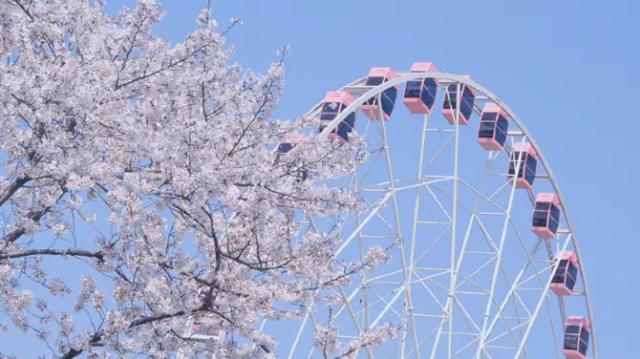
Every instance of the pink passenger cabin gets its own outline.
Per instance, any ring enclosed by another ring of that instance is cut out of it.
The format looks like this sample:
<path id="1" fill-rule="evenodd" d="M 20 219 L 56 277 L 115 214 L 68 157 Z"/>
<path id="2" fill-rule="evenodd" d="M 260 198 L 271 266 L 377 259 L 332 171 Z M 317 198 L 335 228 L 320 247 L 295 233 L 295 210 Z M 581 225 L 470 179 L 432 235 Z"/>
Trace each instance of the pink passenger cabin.
<path id="1" fill-rule="evenodd" d="M 458 83 L 455 82 L 448 85 L 446 95 L 443 105 L 442 114 L 452 126 L 455 122 L 456 115 L 459 103 L 459 125 L 464 125 L 468 124 L 473 113 L 473 107 L 475 102 L 476 90 L 468 85 L 460 84 L 459 90 L 461 101 L 458 101 L 457 95 L 458 93 Z M 471 76 L 466 74 L 464 79 L 471 80 Z"/>
<path id="2" fill-rule="evenodd" d="M 579 265 L 577 255 L 571 251 L 565 251 L 558 254 L 553 258 L 557 265 L 550 285 L 550 289 L 559 296 L 568 296 L 573 295 L 577 279 Z"/>
<path id="3" fill-rule="evenodd" d="M 516 178 L 516 188 L 532 189 L 536 174 L 537 160 L 537 152 L 531 144 L 527 144 L 517 143 L 514 147 L 510 155 L 510 161 L 508 171 L 509 179 L 510 181 L 514 180 L 514 175 Z M 516 168 L 520 168 L 517 174 L 516 176 Z"/>
<path id="4" fill-rule="evenodd" d="M 572 359 L 586 359 L 588 350 L 589 339 L 591 332 L 591 324 L 588 318 L 573 316 L 567 319 L 565 323 L 563 351 L 567 358 Z"/>
<path id="5" fill-rule="evenodd" d="M 320 121 L 319 132 L 321 132 L 347 107 L 353 103 L 353 98 L 348 92 L 342 91 L 329 91 L 324 98 L 320 114 Z M 341 143 L 346 143 L 349 138 L 349 134 L 352 132 L 355 125 L 355 112 L 350 112 L 338 125 L 338 126 L 331 131 L 330 138 L 338 139 Z"/>
<path id="6" fill-rule="evenodd" d="M 361 109 L 370 120 L 389 120 L 393 111 L 399 87 L 397 86 L 393 86 L 383 91 L 378 98 L 378 96 L 368 99 L 361 107 Z M 375 87 L 398 76 L 390 67 L 375 67 L 370 70 L 366 81 L 365 86 Z"/>
<path id="7" fill-rule="evenodd" d="M 306 136 L 300 133 L 293 132 L 285 135 L 282 142 L 278 146 L 276 150 L 276 154 L 275 163 L 277 164 L 280 160 L 283 155 L 291 151 L 294 147 L 303 142 L 307 140 Z M 298 181 L 303 181 L 307 179 L 308 175 L 308 171 L 305 169 L 299 169 L 295 174 Z"/>
<path id="8" fill-rule="evenodd" d="M 434 78 L 423 78 L 409 81 L 406 83 L 403 102 L 410 112 L 415 114 L 420 113 L 426 114 L 430 113 L 434 104 L 437 94 L 438 80 Z M 436 66 L 429 62 L 419 62 L 413 64 L 411 67 L 410 72 L 436 72 L 437 70 Z"/>
<path id="9" fill-rule="evenodd" d="M 532 222 L 532 231 L 539 237 L 547 239 L 555 238 L 560 221 L 561 205 L 559 198 L 555 193 L 541 193 L 536 196 Z"/>
<path id="10" fill-rule="evenodd" d="M 282 142 L 278 145 L 277 149 L 277 153 L 278 157 L 283 154 L 287 153 L 293 149 L 296 145 L 305 141 L 306 140 L 306 136 L 300 133 L 293 132 L 285 135 Z"/>
<path id="11" fill-rule="evenodd" d="M 494 103 L 486 103 L 483 108 L 481 116 L 478 137 L 479 144 L 486 150 L 493 151 L 499 151 L 503 149 L 508 133 L 508 116 L 504 110 L 498 105 Z"/>
<path id="12" fill-rule="evenodd" d="M 195 319 L 192 323 L 191 331 L 190 340 L 198 342 L 207 343 L 210 349 L 216 350 L 219 346 L 223 345 L 226 337 L 226 334 L 224 330 L 219 328 L 213 328 L 206 326 L 202 325 L 198 319 Z"/>

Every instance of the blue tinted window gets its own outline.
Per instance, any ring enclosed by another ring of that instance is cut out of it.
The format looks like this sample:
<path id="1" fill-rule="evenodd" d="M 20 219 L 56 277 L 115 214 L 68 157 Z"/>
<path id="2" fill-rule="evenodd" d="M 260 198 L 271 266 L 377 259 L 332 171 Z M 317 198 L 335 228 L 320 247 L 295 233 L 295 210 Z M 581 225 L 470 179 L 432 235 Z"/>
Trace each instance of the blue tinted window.
<path id="1" fill-rule="evenodd" d="M 431 109 L 434 103 L 437 92 L 437 85 L 434 79 L 430 78 L 426 78 L 424 84 L 421 98 L 423 103 L 430 109 Z"/>
<path id="2" fill-rule="evenodd" d="M 579 350 L 581 354 L 586 355 L 587 351 L 588 347 L 587 349 L 587 344 L 585 343 L 581 343 L 580 348 Z"/>
<path id="3" fill-rule="evenodd" d="M 321 112 L 324 113 L 334 113 L 334 114 L 339 112 L 342 104 L 339 102 L 325 102 L 323 105 Z"/>
<path id="4" fill-rule="evenodd" d="M 526 174 L 525 179 L 526 179 L 528 183 L 533 184 L 535 178 L 537 162 L 533 156 L 527 156 L 526 163 Z"/>
<path id="5" fill-rule="evenodd" d="M 555 220 L 551 218 L 549 220 L 548 228 L 552 233 L 556 234 L 559 226 L 558 221 Z"/>
<path id="6" fill-rule="evenodd" d="M 320 117 L 321 120 L 333 120 L 340 111 L 342 106 L 342 103 L 338 102 L 325 102 L 322 107 Z"/>
<path id="7" fill-rule="evenodd" d="M 473 108 L 475 97 L 472 91 L 469 87 L 465 86 L 464 85 L 462 96 L 462 102 L 460 110 L 463 115 L 466 119 L 470 119 L 473 109 Z"/>
<path id="8" fill-rule="evenodd" d="M 463 103 L 461 106 L 461 113 L 464 117 L 465 119 L 469 120 L 471 116 L 473 111 L 473 107 L 468 105 L 468 104 Z"/>
<path id="9" fill-rule="evenodd" d="M 568 261 L 566 260 L 561 260 L 558 264 L 552 280 L 553 283 L 564 283 Z"/>
<path id="10" fill-rule="evenodd" d="M 564 336 L 564 349 L 571 350 L 577 350 L 578 348 L 578 343 L 579 339 L 578 335 L 566 334 Z"/>
<path id="11" fill-rule="evenodd" d="M 419 79 L 414 81 L 410 81 L 406 84 L 404 96 L 407 98 L 416 98 L 420 97 L 420 95 L 422 87 L 422 83 Z"/>
<path id="12" fill-rule="evenodd" d="M 580 335 L 580 339 L 586 343 L 584 344 L 588 343 L 590 334 L 587 330 L 582 330 Z"/>
<path id="13" fill-rule="evenodd" d="M 334 118 L 338 115 L 334 113 L 322 113 L 321 112 L 320 119 L 324 121 L 329 121 L 334 119 Z"/>
<path id="14" fill-rule="evenodd" d="M 469 87 L 465 86 L 463 88 L 463 101 L 470 103 L 472 105 L 473 105 L 475 97 L 472 91 Z"/>
<path id="15" fill-rule="evenodd" d="M 355 124 L 355 113 L 352 112 L 342 121 L 347 124 L 350 128 L 354 128 Z"/>
<path id="16" fill-rule="evenodd" d="M 567 326 L 565 330 L 565 334 L 578 334 L 580 331 L 581 327 L 576 325 L 571 325 L 573 326 Z"/>
<path id="17" fill-rule="evenodd" d="M 496 123 L 496 133 L 494 137 L 499 144 L 503 146 L 506 141 L 508 130 L 508 122 L 504 117 L 500 115 Z"/>
<path id="18" fill-rule="evenodd" d="M 365 86 L 376 86 L 382 84 L 385 80 L 385 78 L 383 77 L 368 77 L 366 81 Z"/>
<path id="19" fill-rule="evenodd" d="M 397 97 L 397 93 L 398 91 L 396 87 L 392 87 L 388 89 L 387 89 L 383 92 L 384 96 L 385 94 L 389 100 L 395 103 L 395 101 Z"/>
<path id="20" fill-rule="evenodd" d="M 577 273 L 578 269 L 576 265 L 571 262 L 570 262 L 568 266 L 568 270 L 569 274 L 572 278 L 576 278 L 577 280 Z"/>
<path id="21" fill-rule="evenodd" d="M 348 139 L 348 135 L 351 131 L 352 129 L 349 125 L 344 123 L 345 122 L 341 122 L 338 126 L 337 128 L 337 132 L 340 137 L 347 141 Z"/>
<path id="22" fill-rule="evenodd" d="M 382 97 L 382 109 L 385 114 L 390 115 L 392 113 L 397 95 L 397 88 L 396 90 L 395 86 L 384 91 L 381 97 Z"/>
<path id="23" fill-rule="evenodd" d="M 545 210 L 545 211 L 550 209 L 551 205 L 551 203 L 547 202 L 536 202 L 535 209 L 536 210 Z"/>
<path id="24" fill-rule="evenodd" d="M 511 157 L 509 165 L 509 174 L 511 175 L 515 174 L 515 170 L 516 166 L 520 161 L 518 161 L 519 158 L 522 162 L 522 160 L 526 160 L 527 156 L 527 152 L 517 152 L 515 151 L 511 153 Z M 522 177 L 522 176 L 524 172 L 524 162 L 519 165 L 519 168 L 518 177 Z"/>
<path id="25" fill-rule="evenodd" d="M 547 223 L 548 215 L 549 215 L 548 211 L 541 211 L 535 210 L 533 216 L 532 225 L 535 227 L 547 227 Z"/>
<path id="26" fill-rule="evenodd" d="M 583 330 L 580 335 L 580 349 L 579 351 L 584 355 L 586 355 L 588 348 L 589 337 L 590 335 L 588 331 L 584 330 Z"/>
<path id="27" fill-rule="evenodd" d="M 573 291 L 573 290 L 575 286 L 575 280 L 573 277 L 567 276 L 566 278 L 565 285 L 569 290 Z"/>
<path id="28" fill-rule="evenodd" d="M 452 84 L 448 86 L 447 93 L 443 106 L 444 109 L 455 109 L 457 105 L 457 86 L 454 84 Z"/>
<path id="29" fill-rule="evenodd" d="M 290 151 L 294 146 L 293 144 L 289 143 L 280 143 L 277 150 L 280 153 L 286 153 Z"/>
<path id="30" fill-rule="evenodd" d="M 508 130 L 508 120 L 506 119 L 501 115 L 500 115 L 497 122 L 497 126 L 500 130 L 505 132 L 505 134 Z"/>
<path id="31" fill-rule="evenodd" d="M 493 112 L 483 112 L 480 121 L 495 121 L 497 116 L 497 113 Z"/>
<path id="32" fill-rule="evenodd" d="M 568 273 L 565 285 L 566 285 L 568 289 L 573 291 L 576 282 L 577 276 L 577 268 L 573 263 L 569 263 L 568 268 Z"/>
<path id="33" fill-rule="evenodd" d="M 355 113 L 351 113 L 338 125 L 337 130 L 337 134 L 346 141 L 348 141 L 349 133 L 351 133 L 353 130 L 355 123 Z"/>
<path id="34" fill-rule="evenodd" d="M 482 138 L 493 138 L 494 134 L 495 122 L 489 121 L 482 121 L 481 123 L 480 121 L 479 133 L 479 137 Z"/>
<path id="35" fill-rule="evenodd" d="M 560 212 L 559 208 L 555 205 L 552 204 L 551 206 L 551 210 L 550 214 L 552 219 L 553 219 L 557 222 L 559 221 L 560 213 Z"/>
<path id="36" fill-rule="evenodd" d="M 426 78 L 424 82 L 424 86 L 428 91 L 431 95 L 435 97 L 437 93 L 437 85 L 436 81 L 432 78 Z"/>
<path id="37" fill-rule="evenodd" d="M 506 133 L 502 131 L 498 130 L 496 132 L 495 139 L 500 145 L 504 145 L 504 144 L 506 140 Z"/>
<path id="38" fill-rule="evenodd" d="M 549 229 L 554 233 L 556 233 L 559 225 L 559 221 L 560 211 L 557 206 L 553 205 L 552 205 L 550 210 Z"/>

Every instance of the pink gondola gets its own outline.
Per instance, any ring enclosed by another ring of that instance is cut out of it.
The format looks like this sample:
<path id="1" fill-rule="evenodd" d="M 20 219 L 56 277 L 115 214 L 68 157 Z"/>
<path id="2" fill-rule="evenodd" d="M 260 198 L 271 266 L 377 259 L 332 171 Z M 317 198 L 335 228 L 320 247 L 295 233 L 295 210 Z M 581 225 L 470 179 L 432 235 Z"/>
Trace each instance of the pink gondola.
<path id="1" fill-rule="evenodd" d="M 353 102 L 353 98 L 348 92 L 342 91 L 328 91 L 324 99 L 321 110 L 319 132 L 322 132 L 330 122 L 334 119 L 347 107 Z M 344 120 L 335 128 L 334 128 L 329 137 L 332 138 L 336 138 L 342 142 L 348 142 L 349 134 L 352 132 L 355 125 L 355 111 L 348 114 Z"/>
<path id="2" fill-rule="evenodd" d="M 557 232 L 560 220 L 561 208 L 561 204 L 558 196 L 553 193 L 541 193 L 536 196 L 532 222 L 532 231 L 538 235 L 539 237 L 549 239 L 554 238 Z"/>
<path id="3" fill-rule="evenodd" d="M 434 104 L 437 94 L 438 80 L 434 78 L 425 78 L 408 81 L 406 84 L 404 94 L 403 102 L 411 113 L 430 113 Z M 436 72 L 437 70 L 436 66 L 429 62 L 420 62 L 412 64 L 409 72 Z"/>
<path id="4" fill-rule="evenodd" d="M 361 107 L 361 109 L 370 120 L 389 120 L 393 111 L 399 87 L 397 86 L 393 86 L 383 91 L 378 98 L 378 96 L 368 99 Z M 398 76 L 390 67 L 373 67 L 369 72 L 365 85 L 373 87 L 388 81 Z"/>
<path id="5" fill-rule="evenodd" d="M 281 156 L 289 152 L 296 146 L 301 143 L 305 142 L 308 137 L 300 133 L 293 132 L 285 135 L 282 142 L 277 146 L 276 153 L 275 163 L 277 164 L 280 160 Z M 300 169 L 296 174 L 298 180 L 303 181 L 307 179 L 308 175 L 308 171 L 305 169 Z"/>
<path id="6" fill-rule="evenodd" d="M 502 150 L 508 134 L 508 116 L 504 110 L 498 105 L 494 103 L 486 103 L 483 108 L 481 116 L 478 137 L 479 144 L 486 150 L 497 151 Z"/>
<path id="7" fill-rule="evenodd" d="M 567 358 L 572 359 L 586 359 L 587 355 L 590 333 L 591 335 L 591 324 L 588 318 L 574 316 L 568 318 L 565 323 L 563 351 Z"/>
<path id="8" fill-rule="evenodd" d="M 219 346 L 223 345 L 226 337 L 226 332 L 222 329 L 218 328 L 214 328 L 202 325 L 199 319 L 194 319 L 192 323 L 191 330 L 191 334 L 188 338 L 193 341 L 206 343 L 210 345 L 209 349 L 215 349 Z"/>
<path id="9" fill-rule="evenodd" d="M 508 171 L 510 181 L 516 176 L 516 187 L 519 188 L 532 189 L 536 174 L 537 160 L 537 152 L 531 144 L 525 144 L 517 143 L 514 147 L 510 155 L 510 161 Z M 519 170 L 517 176 L 515 172 L 518 163 L 520 163 Z"/>
<path id="10" fill-rule="evenodd" d="M 287 134 L 283 137 L 283 141 L 278 145 L 277 150 L 277 156 L 287 153 L 296 146 L 296 145 L 305 141 L 307 137 L 299 133 L 293 132 Z"/>
<path id="11" fill-rule="evenodd" d="M 577 255 L 571 251 L 565 251 L 556 255 L 554 258 L 557 264 L 550 287 L 553 292 L 560 296 L 569 296 L 573 294 L 577 280 L 579 265 Z"/>
<path id="12" fill-rule="evenodd" d="M 462 84 L 461 83 L 459 88 L 461 100 L 459 102 L 457 97 L 458 91 L 458 83 L 451 83 L 448 87 L 443 105 L 442 114 L 452 126 L 454 124 L 458 105 L 460 102 L 458 121 L 459 119 L 459 125 L 465 125 L 469 123 L 473 111 L 474 101 L 475 103 L 476 90 L 469 86 Z M 471 75 L 465 75 L 464 78 L 471 80 Z"/>

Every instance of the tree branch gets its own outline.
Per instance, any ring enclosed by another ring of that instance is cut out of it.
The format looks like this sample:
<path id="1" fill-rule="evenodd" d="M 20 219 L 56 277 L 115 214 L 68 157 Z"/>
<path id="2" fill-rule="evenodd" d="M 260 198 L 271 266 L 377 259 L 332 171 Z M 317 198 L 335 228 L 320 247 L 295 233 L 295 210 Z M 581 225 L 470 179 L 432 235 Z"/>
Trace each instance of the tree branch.
<path id="1" fill-rule="evenodd" d="M 7 259 L 11 259 L 27 257 L 32 256 L 42 255 L 63 256 L 86 257 L 90 257 L 98 259 L 100 261 L 104 261 L 104 255 L 101 251 L 93 252 L 84 250 L 70 249 L 33 249 L 20 252 L 7 254 L 0 252 L 0 260 Z"/>
<path id="2" fill-rule="evenodd" d="M 34 18 L 30 13 L 22 4 L 19 0 L 13 0 L 14 3 L 19 6 L 26 15 L 27 15 L 33 22 Z"/>
<path id="3" fill-rule="evenodd" d="M 1 206 L 8 200 L 21 188 L 28 182 L 32 179 L 31 178 L 27 176 L 23 176 L 14 180 L 5 190 L 0 197 L 0 206 Z"/>

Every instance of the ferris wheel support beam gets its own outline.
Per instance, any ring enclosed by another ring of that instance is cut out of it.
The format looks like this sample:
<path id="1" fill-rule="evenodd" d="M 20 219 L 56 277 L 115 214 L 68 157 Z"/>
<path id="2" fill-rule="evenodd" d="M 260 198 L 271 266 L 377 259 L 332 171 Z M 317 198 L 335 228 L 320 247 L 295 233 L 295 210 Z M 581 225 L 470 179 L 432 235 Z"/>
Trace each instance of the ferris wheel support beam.
<path id="1" fill-rule="evenodd" d="M 514 280 L 512 285 L 509 291 L 501 303 L 498 310 L 492 320 L 486 332 L 487 332 L 486 336 L 488 337 L 493 330 L 502 313 L 503 313 L 509 301 L 515 292 L 520 281 L 525 272 L 528 268 L 530 262 L 528 262 L 520 271 Z M 535 248 L 533 253 L 537 252 L 540 246 L 541 242 L 540 239 L 536 244 Z"/>
<path id="2" fill-rule="evenodd" d="M 392 197 L 394 192 L 393 190 L 386 193 L 383 197 L 374 207 L 369 214 L 344 242 L 335 253 L 334 256 L 338 256 L 359 233 L 363 230 L 366 225 L 377 213 L 381 208 L 383 208 L 388 199 Z"/>
<path id="3" fill-rule="evenodd" d="M 417 227 L 419 219 L 420 197 L 420 188 L 417 188 L 414 204 L 411 244 L 410 250 L 409 271 L 407 281 L 404 286 L 410 287 L 412 284 L 415 267 L 414 257 L 415 258 L 417 234 Z M 421 139 L 418 168 L 417 179 L 421 179 L 423 175 L 423 166 L 428 124 L 429 122 L 430 112 L 424 115 L 421 135 Z M 416 339 L 414 342 L 414 350 L 417 358 L 420 358 L 419 344 Z M 416 327 L 415 318 L 412 313 L 411 317 L 412 321 L 411 324 L 413 333 L 416 333 Z M 417 339 L 417 334 L 413 336 Z M 413 308 L 409 309 L 413 312 Z M 404 354 L 404 349 L 402 351 Z"/>
<path id="4" fill-rule="evenodd" d="M 357 332 L 359 336 L 362 334 L 362 329 L 361 329 L 357 319 L 349 301 L 342 287 L 340 287 L 340 295 L 343 302 L 347 308 L 348 311 L 355 328 L 356 328 Z M 369 359 L 373 359 L 373 354 L 370 347 L 366 347 L 367 354 L 369 358 Z"/>
<path id="5" fill-rule="evenodd" d="M 448 322 L 448 337 L 447 346 L 448 358 L 452 358 L 453 348 L 453 311 L 456 292 L 455 286 L 450 284 L 455 283 L 456 277 L 456 247 L 458 198 L 459 166 L 459 125 L 460 109 L 462 101 L 461 98 L 461 86 L 459 82 L 456 86 L 456 100 L 458 104 L 455 109 L 454 122 L 454 165 L 453 182 L 452 217 L 450 255 L 450 278 L 448 308 L 447 318 Z M 446 96 L 449 96 L 448 91 Z"/>
<path id="6" fill-rule="evenodd" d="M 452 282 L 450 286 L 456 289 L 458 288 L 457 282 L 458 274 L 460 271 L 462 263 L 470 237 L 473 224 L 477 219 L 478 211 L 480 204 L 481 197 L 478 197 L 475 204 L 468 223 L 467 226 L 462 244 L 461 253 L 457 261 L 455 271 L 455 275 Z M 489 156 L 485 164 L 484 171 L 486 173 L 490 167 L 494 159 Z M 467 314 L 472 323 L 476 330 L 480 331 L 475 322 L 470 318 L 472 317 Z M 458 300 L 456 301 L 463 312 L 466 313 L 466 310 Z M 480 185 L 481 188 L 484 184 L 484 180 Z M 464 186 L 464 181 L 460 180 L 460 181 Z M 486 198 L 484 202 L 487 202 Z M 480 193 L 482 191 L 477 191 Z M 470 346 L 473 342 L 469 344 Z"/>
<path id="7" fill-rule="evenodd" d="M 411 279 L 403 244 L 404 239 L 402 235 L 399 209 L 395 187 L 395 180 L 390 151 L 388 144 L 385 121 L 382 106 L 381 92 L 378 96 L 380 124 L 383 140 L 385 146 L 385 156 L 393 207 L 394 221 L 396 226 L 397 240 L 399 248 L 405 283 L 405 290 L 406 296 L 405 311 L 409 316 L 411 321 L 412 335 L 413 340 L 416 347 L 416 357 L 420 359 L 417 335 L 415 327 L 415 319 L 413 316 L 413 306 L 411 294 Z M 405 359 L 405 346 L 406 341 L 405 332 L 403 332 L 403 338 L 401 342 L 401 358 Z"/>
<path id="8" fill-rule="evenodd" d="M 558 263 L 554 263 L 541 297 L 540 298 L 532 315 L 527 326 L 527 328 L 524 334 L 514 358 L 519 358 L 525 347 L 528 337 L 542 306 L 544 301 L 547 296 L 550 286 L 552 280 Z M 562 251 L 565 251 L 569 243 L 570 237 L 569 235 L 565 240 L 565 242 L 562 248 Z"/>
<path id="9" fill-rule="evenodd" d="M 435 357 L 444 326 L 444 321 L 446 321 L 448 326 L 447 348 L 448 358 L 452 358 L 453 326 L 453 308 L 455 299 L 456 291 L 455 283 L 457 279 L 457 270 L 459 269 L 456 263 L 456 241 L 457 219 L 457 213 L 458 201 L 457 197 L 459 178 L 458 174 L 459 148 L 459 106 L 456 106 L 456 110 L 454 116 L 454 128 L 452 137 L 454 140 L 454 172 L 452 177 L 453 181 L 452 209 L 450 230 L 451 234 L 450 257 L 450 282 L 445 314 L 443 321 L 438 329 L 431 354 L 431 358 Z M 460 104 L 460 83 L 456 88 L 456 99 Z M 434 158 L 447 146 L 451 138 L 439 149 Z M 436 200 L 446 215 L 446 209 Z M 445 96 L 449 96 L 448 91 Z M 474 218 L 472 214 L 471 220 Z"/>
<path id="10" fill-rule="evenodd" d="M 515 197 L 517 181 L 523 161 L 523 152 L 519 152 L 517 161 L 514 170 L 514 175 L 512 181 L 510 194 L 504 220 L 497 254 L 496 253 L 495 263 L 487 305 L 483 318 L 483 323 L 478 348 L 476 354 L 476 358 L 480 359 L 483 352 L 485 352 L 485 348 L 486 332 L 489 318 L 493 304 L 493 299 L 499 271 L 500 271 L 502 262 L 502 257 L 511 215 L 513 203 Z M 521 143 L 524 144 L 526 139 L 523 136 Z"/>

